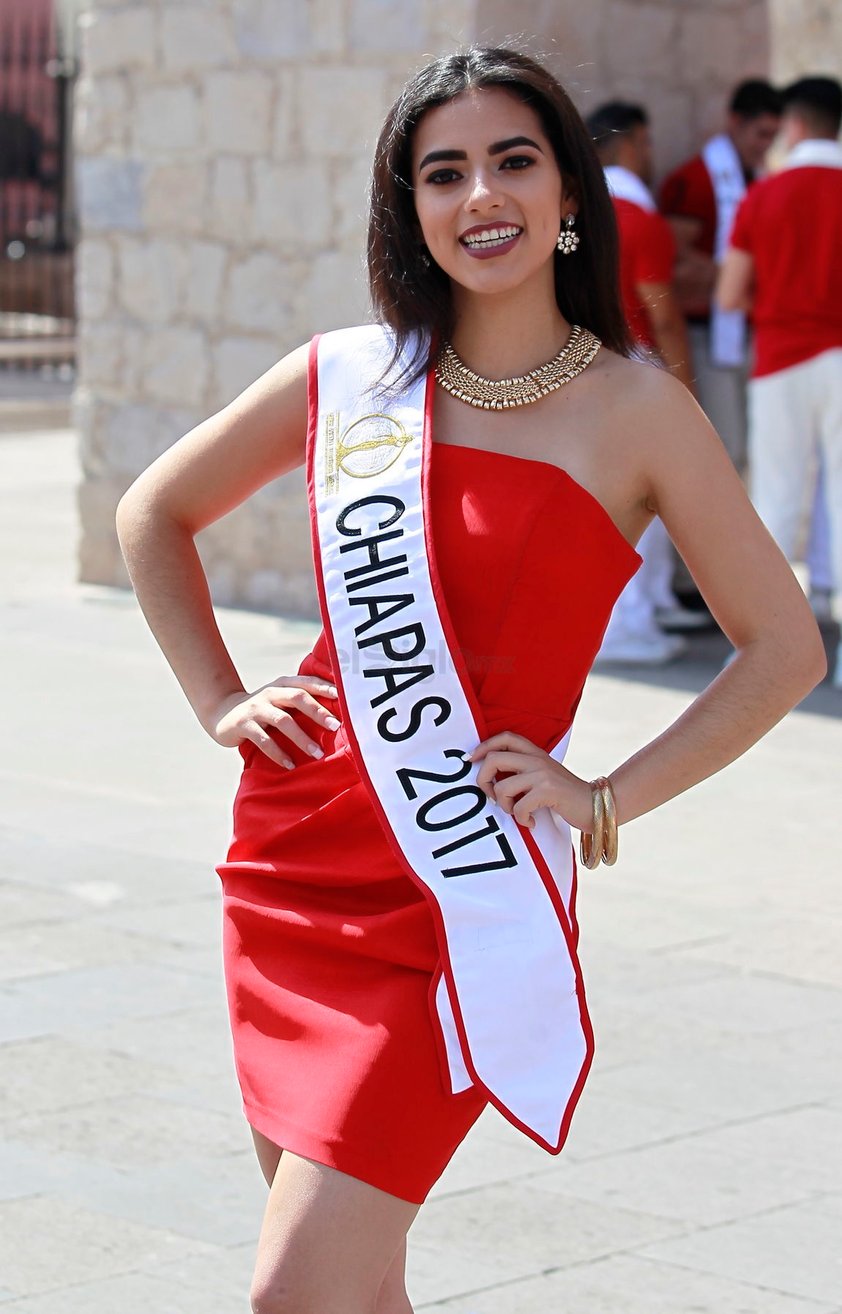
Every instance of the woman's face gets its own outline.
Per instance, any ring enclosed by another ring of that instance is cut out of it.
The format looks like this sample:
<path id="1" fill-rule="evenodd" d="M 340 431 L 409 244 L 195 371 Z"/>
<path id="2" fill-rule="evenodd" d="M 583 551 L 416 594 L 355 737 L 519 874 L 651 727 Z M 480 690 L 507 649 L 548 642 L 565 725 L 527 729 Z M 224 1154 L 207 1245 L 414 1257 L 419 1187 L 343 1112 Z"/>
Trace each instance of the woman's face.
<path id="1" fill-rule="evenodd" d="M 552 286 L 554 246 L 567 213 L 576 213 L 576 202 L 566 191 L 552 147 L 536 112 L 511 91 L 496 87 L 472 90 L 426 112 L 415 130 L 412 163 L 416 211 L 423 240 L 433 260 L 461 287 L 479 293 L 503 293 L 537 277 L 545 277 Z"/>

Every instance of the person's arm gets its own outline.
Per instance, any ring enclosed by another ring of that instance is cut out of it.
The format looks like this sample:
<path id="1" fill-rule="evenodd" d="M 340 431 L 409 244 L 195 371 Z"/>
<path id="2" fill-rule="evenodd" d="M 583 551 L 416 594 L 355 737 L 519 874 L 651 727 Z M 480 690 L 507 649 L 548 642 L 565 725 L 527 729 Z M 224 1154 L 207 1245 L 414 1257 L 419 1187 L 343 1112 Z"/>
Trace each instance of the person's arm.
<path id="1" fill-rule="evenodd" d="M 702 220 L 693 217 L 666 215 L 667 219 L 676 242 L 676 258 L 673 275 L 673 289 L 680 311 L 685 315 L 699 312 L 700 307 L 709 305 L 716 279 L 716 265 L 712 257 L 698 248 L 697 244 L 703 228 Z"/>
<path id="2" fill-rule="evenodd" d="M 326 725 L 330 716 L 302 687 L 331 696 L 324 681 L 291 676 L 289 692 L 278 694 L 275 685 L 248 697 L 217 627 L 207 581 L 194 540 L 199 531 L 237 506 L 258 488 L 304 462 L 307 419 L 307 346 L 281 360 L 224 409 L 197 426 L 166 451 L 134 483 L 120 501 L 117 514 L 118 535 L 132 583 L 147 622 L 204 729 L 219 742 L 232 746 L 248 737 L 280 765 L 289 762 L 266 730 L 279 729 L 306 750 L 310 739 L 283 708 L 294 707 Z"/>
<path id="3" fill-rule="evenodd" d="M 689 390 L 693 391 L 693 379 L 689 344 L 685 321 L 670 283 L 638 283 L 636 289 L 649 320 L 657 351 L 666 366 Z"/>
<path id="4" fill-rule="evenodd" d="M 739 311 L 750 312 L 753 304 L 754 276 L 754 260 L 750 253 L 732 246 L 727 252 L 721 266 L 714 294 L 715 302 L 725 311 Z"/>
<path id="5" fill-rule="evenodd" d="M 643 814 L 725 767 L 752 746 L 825 676 L 826 660 L 823 643 L 807 600 L 790 567 L 752 507 L 742 483 L 716 433 L 694 401 L 663 376 L 638 415 L 646 446 L 652 508 L 661 518 L 719 626 L 736 649 L 735 658 L 668 729 L 612 772 L 620 822 Z"/>

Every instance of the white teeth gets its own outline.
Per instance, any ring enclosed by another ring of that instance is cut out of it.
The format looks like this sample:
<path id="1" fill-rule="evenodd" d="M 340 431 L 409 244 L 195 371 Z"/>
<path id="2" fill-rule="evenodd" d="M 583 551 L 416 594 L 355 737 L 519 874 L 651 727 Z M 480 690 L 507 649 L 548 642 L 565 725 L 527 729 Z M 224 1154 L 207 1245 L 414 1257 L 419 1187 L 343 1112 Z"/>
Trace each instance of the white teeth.
<path id="1" fill-rule="evenodd" d="M 489 229 L 482 232 L 468 235 L 462 239 L 465 244 L 471 247 L 489 246 L 503 243 L 518 235 L 522 230 L 515 226 L 505 226 L 507 227 Z"/>

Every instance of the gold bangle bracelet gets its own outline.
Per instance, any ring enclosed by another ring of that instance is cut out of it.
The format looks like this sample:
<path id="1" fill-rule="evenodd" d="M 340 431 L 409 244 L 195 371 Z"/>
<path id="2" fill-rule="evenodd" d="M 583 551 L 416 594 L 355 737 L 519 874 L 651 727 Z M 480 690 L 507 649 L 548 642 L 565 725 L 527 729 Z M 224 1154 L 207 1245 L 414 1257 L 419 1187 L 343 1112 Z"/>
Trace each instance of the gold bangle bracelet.
<path id="1" fill-rule="evenodd" d="M 582 864 L 588 869 L 592 870 L 598 867 L 603 853 L 604 841 L 604 822 L 605 816 L 604 799 L 602 791 L 591 781 L 592 806 L 593 810 L 593 825 L 592 832 L 582 831 L 580 835 L 580 856 Z"/>
<path id="2" fill-rule="evenodd" d="M 616 864 L 618 853 L 618 829 L 616 803 L 611 783 L 607 777 L 599 777 L 594 783 L 602 796 L 604 815 L 602 862 L 608 865 Z"/>

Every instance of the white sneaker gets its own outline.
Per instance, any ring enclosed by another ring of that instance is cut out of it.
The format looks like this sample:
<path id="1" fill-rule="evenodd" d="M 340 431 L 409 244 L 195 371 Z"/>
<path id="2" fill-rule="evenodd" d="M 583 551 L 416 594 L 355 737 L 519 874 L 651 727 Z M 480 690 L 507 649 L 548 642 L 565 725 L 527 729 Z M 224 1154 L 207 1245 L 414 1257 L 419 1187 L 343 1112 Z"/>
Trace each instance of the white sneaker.
<path id="1" fill-rule="evenodd" d="M 665 634 L 637 635 L 626 633 L 606 637 L 596 657 L 596 663 L 608 662 L 641 665 L 663 665 L 675 659 L 686 651 L 687 645 L 683 639 Z"/>
<path id="2" fill-rule="evenodd" d="M 655 611 L 655 618 L 660 628 L 668 632 L 692 631 L 708 628 L 712 625 L 712 619 L 708 611 L 688 609 L 676 601 L 675 605 L 657 607 Z"/>

